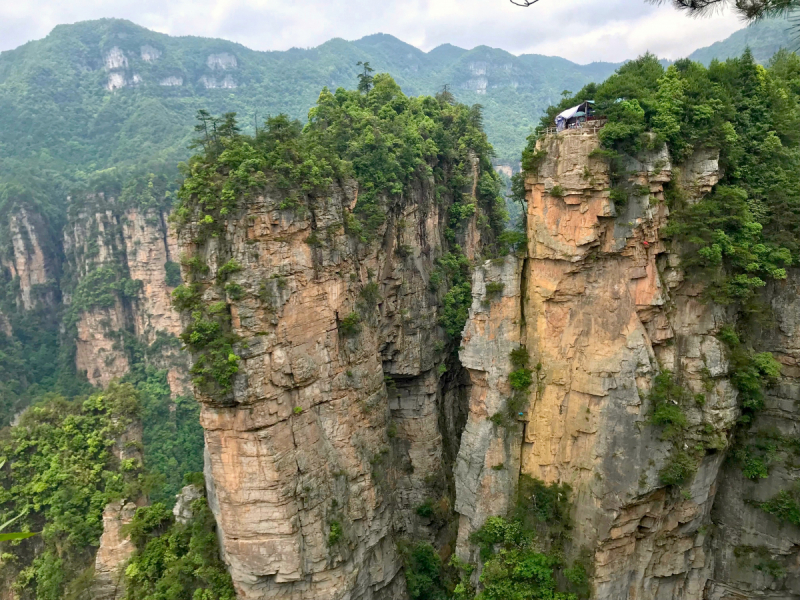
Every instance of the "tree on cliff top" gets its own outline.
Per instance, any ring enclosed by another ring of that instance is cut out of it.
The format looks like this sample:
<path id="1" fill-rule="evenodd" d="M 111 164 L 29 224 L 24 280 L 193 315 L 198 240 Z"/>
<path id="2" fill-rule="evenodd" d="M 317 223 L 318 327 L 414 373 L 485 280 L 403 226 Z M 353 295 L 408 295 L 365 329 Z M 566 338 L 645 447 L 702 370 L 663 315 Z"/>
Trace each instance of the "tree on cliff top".
<path id="1" fill-rule="evenodd" d="M 700 150 L 718 150 L 722 177 L 718 187 L 699 202 L 688 205 L 677 188 L 668 193 L 672 218 L 667 232 L 687 250 L 686 266 L 692 266 L 707 284 L 707 297 L 721 304 L 749 303 L 766 281 L 785 278 L 787 266 L 800 264 L 800 80 L 800 57 L 784 50 L 775 55 L 768 68 L 756 64 L 749 50 L 740 58 L 713 62 L 708 69 L 699 63 L 683 59 L 665 69 L 654 56 L 648 54 L 626 64 L 602 84 L 589 86 L 547 110 L 539 128 L 549 127 L 557 113 L 586 99 L 595 99 L 598 112 L 609 119 L 599 134 L 605 156 L 611 158 L 613 167 L 620 157 L 667 145 L 672 163 L 681 165 Z M 625 184 L 619 164 L 617 185 Z M 535 135 L 527 152 L 535 152 Z"/>

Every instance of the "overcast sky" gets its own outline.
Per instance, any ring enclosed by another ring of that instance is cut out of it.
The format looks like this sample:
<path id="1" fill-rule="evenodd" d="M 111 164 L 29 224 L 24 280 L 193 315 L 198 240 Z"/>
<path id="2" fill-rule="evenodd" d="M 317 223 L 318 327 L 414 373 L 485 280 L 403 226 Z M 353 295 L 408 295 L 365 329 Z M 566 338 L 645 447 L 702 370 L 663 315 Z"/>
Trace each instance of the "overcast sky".
<path id="1" fill-rule="evenodd" d="M 226 38 L 259 50 L 283 50 L 292 47 L 313 47 L 335 36 L 351 40 L 378 32 L 389 33 L 426 51 L 446 42 L 466 48 L 484 45 L 502 48 L 515 54 L 534 53 L 561 56 L 583 64 L 597 60 L 620 61 L 634 57 L 648 50 L 663 58 L 679 58 L 723 38 L 744 25 L 733 14 L 725 13 L 702 19 L 692 18 L 667 6 L 654 6 L 641 0 L 542 0 L 528 8 L 517 7 L 504 0 L 0 0 L 0 50 L 7 50 L 33 39 L 44 37 L 55 25 L 105 17 L 125 18 L 153 30 L 173 35 L 195 35 Z"/>

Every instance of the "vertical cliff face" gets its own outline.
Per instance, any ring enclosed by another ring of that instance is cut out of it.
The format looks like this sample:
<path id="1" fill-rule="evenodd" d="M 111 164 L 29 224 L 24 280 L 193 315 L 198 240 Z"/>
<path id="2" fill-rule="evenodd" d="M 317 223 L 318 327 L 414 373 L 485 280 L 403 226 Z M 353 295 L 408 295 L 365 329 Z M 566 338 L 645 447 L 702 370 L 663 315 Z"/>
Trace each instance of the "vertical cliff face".
<path id="1" fill-rule="evenodd" d="M 798 475 L 796 441 L 800 426 L 797 404 L 800 397 L 798 362 L 800 355 L 800 273 L 792 269 L 786 281 L 770 285 L 763 295 L 772 312 L 772 320 L 768 325 L 753 332 L 759 341 L 759 349 L 772 352 L 782 365 L 782 374 L 777 385 L 767 391 L 764 408 L 760 411 L 747 431 L 749 435 L 748 457 L 763 456 L 769 469 L 768 475 L 753 479 L 745 477 L 740 464 L 730 461 L 723 466 L 719 479 L 717 497 L 712 513 L 712 519 L 716 529 L 712 543 L 714 570 L 706 591 L 707 600 L 726 600 L 744 598 L 779 598 L 794 599 L 800 597 L 800 564 L 797 559 L 800 546 L 800 530 L 796 521 L 792 524 L 786 522 L 786 514 L 792 510 L 791 496 L 796 493 Z M 788 493 L 783 502 L 783 519 L 762 509 L 760 505 Z"/>
<path id="2" fill-rule="evenodd" d="M 57 283 L 60 266 L 52 234 L 41 216 L 25 207 L 20 207 L 8 216 L 7 230 L 9 246 L 0 261 L 0 265 L 7 271 L 15 282 L 17 308 L 28 311 L 41 307 L 54 307 L 59 299 Z"/>
<path id="3" fill-rule="evenodd" d="M 520 468 L 522 435 L 518 425 L 508 427 L 498 426 L 489 419 L 502 412 L 511 393 L 507 375 L 512 371 L 509 354 L 524 343 L 525 327 L 521 299 L 523 261 L 514 255 L 501 260 L 487 261 L 476 269 L 473 278 L 473 302 L 463 336 L 459 358 L 469 375 L 468 418 L 463 432 L 454 474 L 456 490 L 456 511 L 459 515 L 458 538 L 458 551 L 461 559 L 475 562 L 478 558 L 471 550 L 469 536 L 482 525 L 489 516 L 505 514 L 511 509 Z"/>
<path id="4" fill-rule="evenodd" d="M 67 259 L 68 286 L 65 295 L 76 330 L 76 369 L 85 372 L 91 383 L 105 387 L 112 379 L 124 376 L 129 370 L 133 345 L 138 345 L 144 352 L 149 363 L 160 368 L 168 368 L 170 386 L 174 394 L 185 394 L 188 368 L 185 357 L 178 352 L 177 336 L 180 332 L 179 314 L 172 308 L 170 294 L 179 281 L 168 281 L 170 263 L 177 271 L 176 241 L 166 221 L 166 216 L 161 210 L 119 207 L 114 198 L 100 194 L 89 197 L 84 208 L 74 211 L 64 230 L 63 246 Z"/>
<path id="5" fill-rule="evenodd" d="M 661 237 L 668 215 L 663 194 L 674 173 L 665 149 L 627 160 L 624 188 L 630 191 L 627 203 L 610 199 L 611 179 L 607 162 L 592 152 L 600 146 L 595 133 L 577 130 L 543 138 L 537 150 L 547 153 L 536 175 L 528 177 L 528 255 L 523 264 L 487 265 L 475 272 L 475 300 L 465 332 L 461 359 L 471 376 L 470 412 L 456 467 L 457 510 L 461 514 L 459 541 L 462 558 L 470 558 L 469 536 L 492 514 L 505 514 L 512 501 L 519 474 L 572 485 L 575 523 L 572 552 L 585 547 L 593 557 L 595 598 L 701 598 L 714 565 L 708 531 L 724 453 L 738 413 L 735 391 L 727 378 L 728 368 L 725 350 L 714 335 L 728 319 L 723 309 L 700 300 L 700 288 L 685 281 L 678 256 L 668 252 Z M 679 373 L 692 394 L 703 394 L 705 401 L 687 409 L 688 441 L 699 455 L 697 474 L 682 491 L 664 485 L 658 476 L 673 457 L 673 448 L 650 422 L 652 411 L 647 395 L 657 373 L 666 369 Z M 521 343 L 527 346 L 540 379 L 515 427 L 498 427 L 488 419 L 502 409 L 504 397 L 508 397 L 509 352 Z M 703 151 L 681 166 L 679 184 L 691 198 L 707 192 L 718 179 L 716 158 Z M 487 280 L 504 280 L 503 296 L 493 303 L 479 293 Z M 734 546 L 721 542 L 728 552 Z"/>
<path id="6" fill-rule="evenodd" d="M 567 481 L 574 489 L 576 527 L 574 544 L 593 550 L 596 598 L 700 598 L 709 570 L 705 529 L 713 501 L 722 453 L 708 450 L 687 493 L 677 493 L 660 484 L 659 473 L 671 458 L 671 447 L 648 422 L 651 411 L 646 395 L 655 374 L 664 368 L 680 374 L 693 393 L 707 392 L 706 403 L 688 410 L 693 443 L 708 444 L 703 432 L 710 426 L 723 447 L 737 415 L 734 393 L 726 378 L 727 364 L 722 346 L 713 335 L 725 321 L 723 313 L 698 298 L 699 289 L 683 283 L 677 256 L 668 253 L 659 235 L 668 217 L 662 191 L 673 175 L 666 150 L 642 156 L 626 165 L 629 199 L 623 207 L 609 199 L 611 183 L 606 162 L 591 155 L 600 144 L 595 134 L 578 130 L 544 138 L 539 148 L 547 153 L 537 176 L 527 179 L 528 197 L 529 256 L 525 294 L 527 348 L 543 366 L 544 384 L 528 410 L 522 450 L 521 471 L 548 482 Z M 704 157 L 705 172 L 687 166 L 682 170 L 684 187 L 695 194 L 717 177 L 714 160 Z"/>
<path id="7" fill-rule="evenodd" d="M 124 565 L 136 549 L 130 539 L 124 532 L 125 526 L 130 524 L 135 514 L 136 504 L 132 502 L 127 502 L 123 500 L 110 503 L 106 506 L 103 515 L 103 531 L 95 560 L 95 580 L 92 592 L 94 600 L 115 600 L 124 597 Z"/>
<path id="8" fill-rule="evenodd" d="M 171 292 L 179 283 L 179 255 L 176 236 L 163 211 L 132 208 L 125 212 L 122 224 L 127 269 L 131 280 L 142 282 L 134 301 L 133 312 L 133 331 L 139 341 L 151 350 L 149 360 L 155 367 L 168 369 L 168 382 L 173 395 L 185 395 L 189 393 L 188 358 L 181 350 L 175 339 L 182 333 L 180 314 L 172 307 Z"/>
<path id="9" fill-rule="evenodd" d="M 740 412 L 726 348 L 715 335 L 737 315 L 701 298 L 702 284 L 686 280 L 679 256 L 666 248 L 662 235 L 669 216 L 663 194 L 667 183 L 680 188 L 691 202 L 708 193 L 720 178 L 715 154 L 703 149 L 674 169 L 664 149 L 628 159 L 619 188 L 627 191 L 627 202 L 612 201 L 610 167 L 593 151 L 600 146 L 596 134 L 579 130 L 542 138 L 537 149 L 545 156 L 536 174 L 528 177 L 528 257 L 521 263 L 487 264 L 477 269 L 473 278 L 474 302 L 465 331 L 461 359 L 471 378 L 469 414 L 455 470 L 460 557 L 477 561 L 468 537 L 491 515 L 508 513 L 520 474 L 572 485 L 574 524 L 571 552 L 587 549 L 592 559 L 594 598 L 700 599 L 797 598 L 797 527 L 785 523 L 796 490 L 797 380 L 797 273 L 765 290 L 763 298 L 773 311 L 774 324 L 758 325 L 751 334 L 759 350 L 772 352 L 784 366 L 779 383 L 767 393 L 766 407 L 748 427 L 735 429 Z M 653 406 L 649 392 L 656 384 L 655 376 L 669 369 L 697 401 L 683 407 L 687 423 L 679 449 L 652 424 Z M 489 421 L 508 397 L 509 352 L 520 344 L 527 345 L 540 380 L 513 428 Z M 697 470 L 681 488 L 664 484 L 664 474 L 681 450 L 695 457 Z M 769 472 L 749 480 L 742 472 L 742 447 L 747 456 L 765 460 Z M 487 281 L 503 281 L 503 293 L 490 300 Z M 739 437 L 735 459 L 730 448 L 734 430 Z"/>
<path id="10" fill-rule="evenodd" d="M 438 301 L 428 282 L 445 241 L 446 210 L 435 201 L 433 181 L 421 180 L 389 215 L 376 244 L 361 246 L 345 233 L 344 223 L 357 198 L 355 186 L 333 187 L 327 196 L 313 198 L 308 211 L 281 210 L 284 194 L 271 192 L 249 201 L 240 216 L 227 222 L 224 247 L 212 240 L 202 247 L 193 247 L 191 230 L 181 241 L 188 254 L 201 252 L 212 273 L 230 259 L 242 268 L 227 278 L 233 331 L 240 340 L 235 347 L 241 359 L 231 395 L 223 399 L 200 395 L 207 450 L 207 479 L 211 484 L 210 503 L 217 518 L 224 555 L 241 598 L 401 598 L 404 587 L 395 543 L 398 534 L 430 535 L 426 522 L 412 510 L 428 498 L 442 496 L 448 451 L 453 456 L 464 413 L 459 406 L 461 379 L 458 371 L 448 372 L 442 357 L 446 339 L 438 323 Z M 223 300 L 211 286 L 205 290 L 204 302 Z"/>
<path id="11" fill-rule="evenodd" d="M 794 598 L 797 544 L 762 507 L 795 480 L 792 452 L 780 450 L 765 485 L 746 480 L 731 456 L 732 437 L 743 432 L 737 389 L 731 381 L 730 350 L 719 340 L 723 326 L 736 322 L 736 310 L 706 301 L 702 283 L 686 277 L 678 248 L 665 242 L 669 213 L 665 192 L 671 189 L 693 204 L 714 188 L 720 177 L 717 154 L 700 148 L 681 165 L 672 165 L 666 148 L 644 152 L 612 172 L 593 130 L 571 130 L 540 139 L 538 171 L 527 176 L 527 249 L 525 255 L 481 260 L 478 216 L 472 216 L 457 239 L 472 268 L 472 302 L 456 361 L 440 325 L 444 308 L 433 290 L 438 261 L 452 245 L 444 226 L 452 209 L 438 200 L 433 179 L 420 178 L 389 211 L 374 243 L 363 244 L 347 231 L 359 195 L 354 183 L 333 185 L 326 195 L 307 195 L 305 205 L 272 188 L 240 203 L 210 236 L 199 218 L 185 222 L 180 239 L 187 285 L 183 293 L 206 319 L 187 321 L 189 335 L 229 324 L 232 351 L 221 359 L 237 367 L 230 388 L 206 388 L 202 371 L 219 364 L 199 361 L 195 366 L 205 439 L 209 503 L 218 521 L 223 554 L 241 598 L 402 598 L 405 593 L 396 543 L 401 536 L 434 541 L 446 558 L 452 552 L 477 566 L 470 581 L 480 588 L 481 560 L 472 535 L 491 517 L 513 511 L 521 476 L 570 486 L 574 525 L 565 552 L 588 557 L 595 599 L 721 600 L 755 595 Z M 766 290 L 763 297 L 773 304 L 776 324 L 754 333 L 761 347 L 776 354 L 784 366 L 782 378 L 747 434 L 785 444 L 795 435 L 797 274 Z M 680 436 L 669 438 L 653 418 L 662 385 L 679 387 L 681 422 Z M 521 404 L 511 381 L 513 352 L 529 353 L 530 393 Z M 441 527 L 425 516 L 434 501 L 454 527 Z M 463 193 L 475 196 L 480 177 L 476 165 Z"/>

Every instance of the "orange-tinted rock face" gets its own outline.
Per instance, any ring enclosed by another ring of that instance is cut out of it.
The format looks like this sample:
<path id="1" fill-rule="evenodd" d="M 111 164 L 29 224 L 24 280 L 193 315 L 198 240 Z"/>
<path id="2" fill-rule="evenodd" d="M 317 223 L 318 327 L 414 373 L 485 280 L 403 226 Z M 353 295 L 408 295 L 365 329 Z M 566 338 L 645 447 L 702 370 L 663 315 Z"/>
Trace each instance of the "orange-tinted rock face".
<path id="1" fill-rule="evenodd" d="M 700 298 L 701 284 L 685 279 L 678 256 L 662 239 L 669 215 L 664 196 L 664 185 L 681 185 L 691 202 L 710 190 L 719 178 L 716 156 L 702 149 L 681 168 L 678 182 L 664 149 L 626 160 L 628 202 L 613 202 L 607 163 L 591 154 L 600 145 L 596 135 L 578 130 L 544 138 L 539 147 L 548 153 L 537 174 L 527 179 L 527 256 L 479 261 L 477 227 L 467 227 L 461 240 L 475 264 L 472 280 L 473 301 L 459 351 L 462 372 L 442 373 L 437 299 L 427 289 L 441 237 L 442 215 L 424 184 L 398 213 L 389 215 L 379 248 L 356 247 L 341 226 L 356 194 L 351 188 L 334 188 L 328 197 L 315 199 L 309 215 L 279 209 L 279 193 L 251 200 L 220 238 L 196 249 L 188 232 L 181 242 L 186 251 L 200 251 L 212 271 L 231 258 L 244 267 L 227 280 L 242 287 L 242 298 L 229 302 L 240 362 L 232 393 L 224 397 L 201 397 L 209 500 L 218 522 L 222 549 L 241 599 L 402 598 L 401 562 L 395 549 L 397 534 L 434 538 L 413 509 L 434 495 L 431 480 L 452 480 L 459 534 L 446 542 L 462 559 L 480 562 L 469 537 L 492 515 L 507 515 L 521 474 L 571 485 L 575 524 L 571 553 L 585 549 L 592 558 L 594 595 L 598 600 L 718 600 L 777 590 L 792 598 L 797 546 L 794 533 L 783 535 L 746 497 L 762 501 L 792 480 L 790 472 L 776 470 L 770 487 L 757 496 L 724 462 L 730 435 L 739 414 L 725 351 L 715 335 L 733 316 Z M 666 368 L 681 374 L 682 384 L 704 401 L 685 407 L 689 443 L 705 445 L 696 475 L 679 490 L 662 485 L 659 475 L 673 449 L 650 422 L 648 392 L 655 376 Z M 779 327 L 765 338 L 785 366 L 780 385 L 769 395 L 765 423 L 789 434 L 798 431 L 790 404 L 800 396 L 797 343 L 796 273 L 784 287 L 768 290 Z M 540 378 L 512 425 L 492 418 L 507 409 L 511 351 L 525 345 Z M 766 546 L 790 575 L 744 575 L 737 570 L 737 544 Z M 360 332 L 348 335 L 338 329 L 343 318 L 356 310 L 361 314 Z M 364 308 L 361 291 L 371 282 L 378 285 L 377 305 Z M 222 301 L 220 288 L 208 286 L 203 301 Z M 323 243 L 306 244 L 313 230 Z M 737 542 L 716 534 L 715 524 Z"/>
<path id="2" fill-rule="evenodd" d="M 132 313 L 134 334 L 144 344 L 150 346 L 162 336 L 177 338 L 182 330 L 180 315 L 172 306 L 171 299 L 172 287 L 167 284 L 165 266 L 168 262 L 179 263 L 175 232 L 168 224 L 166 215 L 159 211 L 135 209 L 126 210 L 122 223 L 126 262 L 130 279 L 141 282 L 141 288 L 133 304 Z M 176 346 L 162 349 L 157 361 L 159 367 L 168 369 L 168 382 L 173 396 L 190 394 L 187 357 Z"/>
<path id="3" fill-rule="evenodd" d="M 224 556 L 241 599 L 402 598 L 405 592 L 396 548 L 397 534 L 431 536 L 426 521 L 413 510 L 438 492 L 432 489 L 445 478 L 446 431 L 458 419 L 456 374 L 438 370 L 445 339 L 438 322 L 438 301 L 427 282 L 445 243 L 442 230 L 447 214 L 433 199 L 433 189 L 427 180 L 409 194 L 404 207 L 388 216 L 379 243 L 361 247 L 342 230 L 345 216 L 355 202 L 355 189 L 334 187 L 328 197 L 314 199 L 309 212 L 280 211 L 281 195 L 273 192 L 247 202 L 242 214 L 228 222 L 223 248 L 213 241 L 199 250 L 211 268 L 233 258 L 243 269 L 227 278 L 242 287 L 242 298 L 231 303 L 232 326 L 241 341 L 235 348 L 241 360 L 231 396 L 222 399 L 200 395 L 206 440 L 206 477 L 210 487 L 210 503 L 217 518 Z M 341 332 L 338 324 L 354 311 L 360 314 L 359 332 Z M 205 301 L 217 301 L 215 288 L 206 289 Z M 378 286 L 373 305 L 363 291 Z M 322 245 L 305 243 L 314 230 Z M 193 250 L 188 235 L 181 243 L 186 252 Z M 473 224 L 466 235 L 471 240 L 477 234 Z M 341 527 L 341 536 L 330 537 L 334 527 Z"/>
<path id="4" fill-rule="evenodd" d="M 78 371 L 85 372 L 89 381 L 94 385 L 105 387 L 111 380 L 124 376 L 129 371 L 129 362 L 126 354 L 113 334 L 127 329 L 125 309 L 118 299 L 111 308 L 95 308 L 81 314 L 77 327 L 75 364 Z"/>
<path id="5" fill-rule="evenodd" d="M 660 234 L 669 217 L 662 191 L 673 175 L 665 149 L 628 160 L 626 188 L 630 193 L 627 203 L 614 205 L 607 163 L 591 154 L 600 144 L 595 134 L 577 130 L 543 138 L 538 147 L 547 153 L 536 175 L 527 177 L 528 256 L 519 267 L 516 290 L 505 292 L 498 303 L 473 304 L 460 358 L 472 377 L 469 415 L 456 468 L 457 509 L 460 514 L 459 549 L 462 558 L 470 558 L 469 536 L 489 515 L 506 513 L 520 472 L 549 482 L 566 482 L 572 486 L 576 526 L 573 532 L 574 549 L 587 548 L 594 556 L 594 586 L 596 599 L 700 599 L 713 566 L 707 529 L 723 453 L 709 453 L 683 495 L 666 489 L 657 475 L 668 459 L 670 446 L 649 423 L 647 392 L 656 373 L 665 368 L 680 372 L 691 391 L 706 393 L 706 405 L 687 409 L 692 435 L 711 426 L 724 444 L 738 414 L 724 353 L 714 334 L 725 321 L 724 311 L 699 301 L 696 288 L 684 283 L 677 255 L 669 254 Z M 541 383 L 531 395 L 517 428 L 506 431 L 488 421 L 508 397 L 509 351 L 522 343 L 529 349 L 532 364 L 541 363 Z M 690 195 L 707 192 L 717 179 L 715 156 L 702 152 L 682 172 L 681 183 Z M 508 277 L 502 267 L 494 265 L 491 277 Z M 480 290 L 484 276 L 476 272 L 473 290 Z M 501 463 L 511 471 L 489 468 Z"/>
<path id="6" fill-rule="evenodd" d="M 727 365 L 714 334 L 723 316 L 710 305 L 700 304 L 674 271 L 659 233 L 668 218 L 662 190 L 672 173 L 666 152 L 645 156 L 628 164 L 629 200 L 621 207 L 610 200 L 610 179 L 605 162 L 590 155 L 600 145 L 596 136 L 578 131 L 545 138 L 540 144 L 547 154 L 538 175 L 528 179 L 529 258 L 526 270 L 526 337 L 529 350 L 543 366 L 544 386 L 530 406 L 522 447 L 521 471 L 548 482 L 565 481 L 575 489 L 576 545 L 595 549 L 595 590 L 597 598 L 699 598 L 711 567 L 700 526 L 708 522 L 721 456 L 709 454 L 691 485 L 691 500 L 669 494 L 659 483 L 658 472 L 668 459 L 669 447 L 649 423 L 646 393 L 655 374 L 664 367 L 682 372 L 689 385 L 702 390 L 702 365 L 722 376 Z M 735 399 L 726 380 L 718 380 L 704 408 L 689 409 L 692 425 L 712 424 L 724 436 L 732 427 L 736 416 Z M 699 190 L 717 173 L 697 173 Z"/>
<path id="7" fill-rule="evenodd" d="M 116 600 L 124 597 L 124 566 L 135 550 L 135 547 L 127 535 L 123 534 L 124 527 L 131 523 L 136 510 L 136 504 L 132 502 L 116 501 L 107 505 L 103 513 L 103 531 L 95 561 L 95 580 L 93 590 L 93 599 L 98 600 Z"/>

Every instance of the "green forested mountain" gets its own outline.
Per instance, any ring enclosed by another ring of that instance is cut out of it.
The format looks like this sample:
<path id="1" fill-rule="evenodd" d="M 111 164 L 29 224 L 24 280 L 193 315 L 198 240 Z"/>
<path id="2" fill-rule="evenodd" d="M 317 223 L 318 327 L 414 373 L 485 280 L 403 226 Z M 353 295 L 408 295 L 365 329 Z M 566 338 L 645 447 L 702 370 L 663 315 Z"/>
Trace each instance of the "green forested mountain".
<path id="1" fill-rule="evenodd" d="M 201 107 L 213 113 L 236 111 L 245 128 L 283 111 L 293 118 L 304 118 L 323 87 L 355 87 L 358 61 L 369 61 L 374 69 L 391 73 L 407 94 L 435 93 L 447 84 L 460 102 L 484 104 L 486 125 L 501 161 L 516 162 L 525 137 L 546 105 L 559 99 L 562 89 L 576 90 L 589 81 L 606 78 L 618 65 L 603 63 L 581 66 L 560 58 L 531 55 L 516 57 L 504 51 L 485 47 L 466 50 L 446 45 L 425 53 L 388 35 L 376 34 L 354 42 L 333 39 L 314 49 L 294 49 L 283 52 L 258 52 L 224 40 L 185 37 L 177 38 L 153 32 L 127 21 L 107 19 L 56 27 L 49 36 L 0 55 L 0 149 L 5 173 L 20 172 L 6 165 L 20 161 L 37 167 L 89 171 L 127 163 L 174 161 L 185 158 L 195 111 Z"/>
<path id="2" fill-rule="evenodd" d="M 702 63 L 708 66 L 713 59 L 724 60 L 740 56 L 749 47 L 755 61 L 765 65 L 775 53 L 783 47 L 795 52 L 800 46 L 797 30 L 787 19 L 767 19 L 753 24 L 734 33 L 726 39 L 695 51 L 688 58 Z"/>
<path id="3" fill-rule="evenodd" d="M 609 63 L 576 64 L 562 58 L 537 55 L 515 56 L 502 50 L 483 46 L 468 50 L 446 44 L 426 53 L 389 35 L 376 34 L 351 42 L 335 38 L 315 48 L 261 53 L 229 41 L 194 37 L 172 37 L 151 31 L 124 20 L 108 19 L 57 26 L 47 37 L 0 54 L 0 168 L 5 178 L 28 180 L 44 170 L 66 174 L 70 181 L 80 180 L 81 174 L 124 164 L 170 163 L 186 158 L 194 112 L 201 107 L 213 113 L 236 111 L 243 126 L 251 129 L 270 115 L 281 113 L 303 119 L 323 87 L 355 87 L 358 61 L 368 61 L 375 70 L 389 72 L 409 95 L 437 93 L 446 84 L 460 102 L 483 104 L 486 130 L 501 163 L 516 164 L 526 136 L 547 106 L 558 101 L 563 90 L 576 91 L 590 81 L 602 81 L 620 65 Z M 701 62 L 740 54 L 746 44 L 752 45 L 755 58 L 763 63 L 781 46 L 792 46 L 784 21 L 764 21 L 691 56 Z M 53 178 L 47 175 L 42 179 L 52 186 Z"/>

